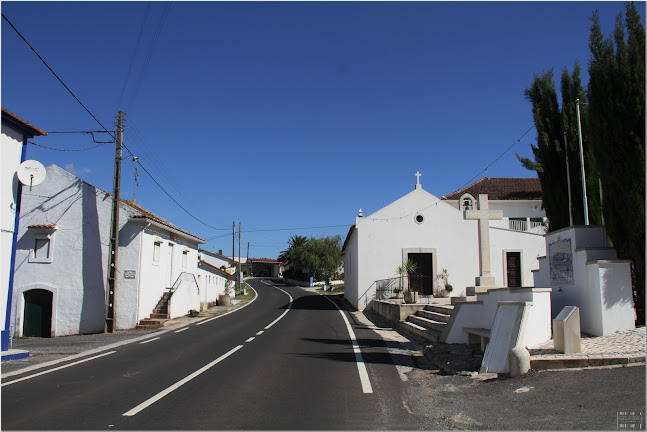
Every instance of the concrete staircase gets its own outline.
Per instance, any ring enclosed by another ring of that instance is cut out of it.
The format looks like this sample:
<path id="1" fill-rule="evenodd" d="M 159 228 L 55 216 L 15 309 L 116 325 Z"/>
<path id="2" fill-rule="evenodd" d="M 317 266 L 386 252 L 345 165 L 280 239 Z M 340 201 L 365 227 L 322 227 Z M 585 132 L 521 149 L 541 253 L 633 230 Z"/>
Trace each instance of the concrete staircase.
<path id="1" fill-rule="evenodd" d="M 168 307 L 168 303 L 172 293 L 168 291 L 163 294 L 163 295 L 154 309 L 149 318 L 142 319 L 137 326 L 137 329 L 149 329 L 161 327 L 163 323 L 169 319 Z"/>
<path id="2" fill-rule="evenodd" d="M 414 315 L 408 316 L 406 320 L 400 322 L 400 329 L 404 332 L 414 337 L 424 343 L 435 342 L 439 342 L 446 327 L 454 307 L 453 305 L 427 305 L 424 309 L 420 310 Z"/>

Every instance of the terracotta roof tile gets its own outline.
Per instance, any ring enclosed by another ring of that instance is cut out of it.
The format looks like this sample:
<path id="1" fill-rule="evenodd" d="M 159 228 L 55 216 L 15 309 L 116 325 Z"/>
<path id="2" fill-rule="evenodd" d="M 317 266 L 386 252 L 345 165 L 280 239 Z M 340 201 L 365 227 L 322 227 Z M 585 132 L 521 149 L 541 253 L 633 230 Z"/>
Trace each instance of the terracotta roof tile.
<path id="1" fill-rule="evenodd" d="M 249 261 L 252 262 L 262 262 L 275 263 L 279 263 L 279 261 L 275 259 L 261 258 L 250 258 Z"/>
<path id="2" fill-rule="evenodd" d="M 2 112 L 3 116 L 7 116 L 27 129 L 30 129 L 34 134 L 34 136 L 46 136 L 48 133 L 38 128 L 10 112 L 4 108 L 2 108 Z"/>
<path id="3" fill-rule="evenodd" d="M 28 226 L 28 229 L 36 229 L 40 228 L 51 229 L 57 229 L 57 225 L 53 224 L 34 224 L 36 225 L 32 225 Z"/>
<path id="4" fill-rule="evenodd" d="M 460 190 L 446 196 L 445 200 L 458 200 L 463 194 L 468 193 L 477 198 L 479 194 L 488 194 L 488 200 L 542 200 L 542 190 L 540 182 L 538 178 L 494 178 L 486 177 Z"/>
<path id="5" fill-rule="evenodd" d="M 149 219 L 190 236 L 204 241 L 203 239 L 187 231 L 182 229 L 160 217 L 144 208 L 132 201 L 121 199 L 121 201 L 134 209 L 140 213 L 139 215 L 134 215 L 130 217 L 134 219 L 141 218 Z"/>

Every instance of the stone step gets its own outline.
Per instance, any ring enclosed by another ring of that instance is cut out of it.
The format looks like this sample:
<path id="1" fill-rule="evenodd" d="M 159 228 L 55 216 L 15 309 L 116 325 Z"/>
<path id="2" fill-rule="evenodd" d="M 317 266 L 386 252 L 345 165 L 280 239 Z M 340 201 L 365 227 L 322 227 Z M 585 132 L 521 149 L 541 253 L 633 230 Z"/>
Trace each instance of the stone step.
<path id="1" fill-rule="evenodd" d="M 147 319 L 142 319 L 137 326 L 137 329 L 149 329 L 154 328 L 161 327 L 163 323 L 166 319 L 162 320 L 158 319 L 154 319 L 146 318 Z"/>
<path id="2" fill-rule="evenodd" d="M 417 315 L 412 315 L 408 317 L 406 321 L 411 322 L 419 326 L 421 326 L 427 329 L 432 329 L 441 333 L 447 324 L 446 322 L 441 322 L 421 317 Z"/>
<path id="3" fill-rule="evenodd" d="M 435 342 L 439 341 L 442 333 L 436 330 L 430 329 L 424 327 L 411 322 L 405 321 L 401 321 L 399 326 L 399 330 L 406 334 L 423 343 Z"/>
<path id="4" fill-rule="evenodd" d="M 447 323 L 449 320 L 450 315 L 448 314 L 424 310 L 420 310 L 415 314 L 417 315 L 424 318 L 439 322 L 443 322 Z"/>
<path id="5" fill-rule="evenodd" d="M 442 314 L 450 315 L 454 308 L 454 307 L 455 306 L 447 304 L 449 305 L 429 305 L 425 306 L 424 310 L 437 313 Z"/>
<path id="6" fill-rule="evenodd" d="M 150 319 L 168 319 L 168 314 L 166 313 L 153 313 L 150 315 Z"/>

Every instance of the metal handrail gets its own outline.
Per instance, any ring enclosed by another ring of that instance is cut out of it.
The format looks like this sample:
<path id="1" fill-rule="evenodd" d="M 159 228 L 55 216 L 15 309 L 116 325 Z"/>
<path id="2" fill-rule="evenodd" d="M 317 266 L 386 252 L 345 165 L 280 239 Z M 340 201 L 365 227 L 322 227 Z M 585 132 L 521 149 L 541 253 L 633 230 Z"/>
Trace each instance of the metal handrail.
<path id="1" fill-rule="evenodd" d="M 172 296 L 177 289 L 185 282 L 190 283 L 192 282 L 198 291 L 198 295 L 200 291 L 196 278 L 193 273 L 186 272 L 182 272 L 178 277 L 173 285 L 169 290 Z"/>

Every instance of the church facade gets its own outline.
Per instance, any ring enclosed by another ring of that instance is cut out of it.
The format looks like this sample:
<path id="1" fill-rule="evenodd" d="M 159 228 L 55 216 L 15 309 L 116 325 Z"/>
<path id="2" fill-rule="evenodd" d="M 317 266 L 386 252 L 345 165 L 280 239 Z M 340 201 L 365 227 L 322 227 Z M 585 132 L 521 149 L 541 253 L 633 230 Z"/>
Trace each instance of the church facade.
<path id="1" fill-rule="evenodd" d="M 409 259 L 417 264 L 416 274 L 422 281 L 420 293 L 428 295 L 438 295 L 443 284 L 438 275 L 446 274 L 448 281 L 454 288 L 450 296 L 465 296 L 466 287 L 475 286 L 475 280 L 481 273 L 478 221 L 465 219 L 466 210 L 478 209 L 478 195 L 487 194 L 489 198 L 489 209 L 502 216 L 501 220 L 489 220 L 489 258 L 491 275 L 497 286 L 533 286 L 532 270 L 539 268 L 537 257 L 545 255 L 545 235 L 547 221 L 541 206 L 541 189 L 537 179 L 485 178 L 447 196 L 439 198 L 424 190 L 418 179 L 414 190 L 392 203 L 368 216 L 359 215 L 348 233 L 343 248 L 345 279 L 345 297 L 359 310 L 365 309 L 385 283 L 398 278 L 396 268 Z"/>

